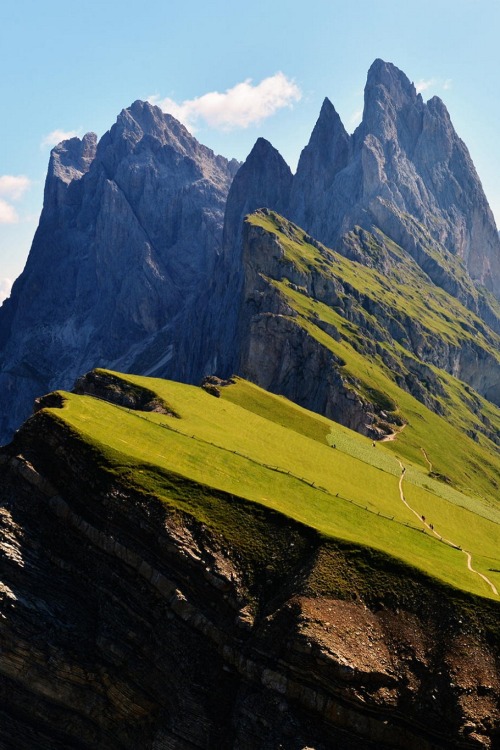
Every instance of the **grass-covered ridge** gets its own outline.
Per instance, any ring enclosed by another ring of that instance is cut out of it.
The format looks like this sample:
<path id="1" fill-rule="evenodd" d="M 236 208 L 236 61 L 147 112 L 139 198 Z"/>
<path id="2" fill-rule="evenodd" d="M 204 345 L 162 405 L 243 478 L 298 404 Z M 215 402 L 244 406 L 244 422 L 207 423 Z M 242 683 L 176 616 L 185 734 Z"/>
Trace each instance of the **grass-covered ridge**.
<path id="1" fill-rule="evenodd" d="M 288 322 L 299 327 L 340 361 L 342 376 L 356 394 L 388 412 L 387 419 L 397 431 L 398 423 L 407 425 L 389 447 L 433 477 L 440 478 L 451 487 L 482 498 L 485 503 L 495 505 L 500 491 L 500 408 L 467 385 L 431 362 L 448 360 L 451 366 L 464 350 L 470 350 L 472 362 L 478 351 L 487 366 L 500 373 L 500 338 L 484 322 L 452 296 L 433 284 L 412 258 L 388 238 L 361 231 L 350 238 L 360 253 L 368 248 L 377 262 L 375 267 L 356 262 L 315 242 L 300 229 L 272 211 L 260 211 L 246 218 L 248 224 L 274 236 L 282 247 L 284 263 L 267 266 L 261 278 L 280 295 L 294 312 Z M 479 359 L 475 370 L 480 374 L 482 365 Z M 304 280 L 297 284 L 298 274 Z"/>
<path id="2" fill-rule="evenodd" d="M 202 389 L 173 382 L 113 373 L 135 387 L 145 387 L 173 409 L 178 416 L 131 410 L 88 396 L 61 393 L 63 408 L 44 408 L 43 417 L 63 425 L 92 448 L 104 470 L 114 472 L 122 482 L 144 490 L 226 532 L 227 514 L 219 513 L 213 504 L 213 490 L 225 492 L 237 508 L 243 502 L 256 511 L 264 506 L 315 530 L 325 537 L 375 549 L 463 591 L 495 599 L 492 589 L 477 575 L 468 571 L 464 554 L 432 536 L 400 499 L 401 460 L 407 468 L 403 486 L 408 502 L 434 524 L 435 531 L 471 552 L 475 569 L 487 576 L 500 590 L 500 524 L 500 515 L 492 506 L 472 496 L 449 491 L 402 455 L 397 456 L 397 446 L 377 445 L 351 431 L 241 380 L 221 390 L 221 398 L 214 398 Z M 187 484 L 200 488 L 196 493 L 182 488 Z"/>

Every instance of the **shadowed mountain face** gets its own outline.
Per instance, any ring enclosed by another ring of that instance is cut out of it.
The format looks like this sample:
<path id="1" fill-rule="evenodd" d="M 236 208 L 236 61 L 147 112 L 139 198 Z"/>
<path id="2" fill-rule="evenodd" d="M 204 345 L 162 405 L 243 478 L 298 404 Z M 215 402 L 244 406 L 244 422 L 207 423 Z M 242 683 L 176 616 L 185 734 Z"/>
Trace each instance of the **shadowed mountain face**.
<path id="1" fill-rule="evenodd" d="M 381 262 L 365 250 L 356 226 L 371 233 L 380 231 L 413 259 L 435 286 L 447 291 L 498 333 L 500 326 L 500 241 L 489 206 L 467 150 L 454 130 L 444 104 L 435 97 L 425 104 L 407 77 L 393 65 L 377 59 L 368 72 L 362 124 L 350 136 L 327 98 L 294 177 L 277 150 L 260 138 L 233 181 L 239 165 L 215 154 L 197 142 L 177 120 L 146 103 L 136 102 L 120 114 L 114 127 L 98 142 L 93 134 L 61 143 L 52 153 L 46 185 L 44 208 L 25 271 L 14 285 L 11 298 L 0 308 L 0 441 L 6 440 L 29 413 L 34 398 L 56 387 L 69 387 L 81 372 L 98 366 L 195 382 L 211 371 L 227 377 L 236 369 L 247 346 L 246 313 L 241 308 L 248 270 L 242 245 L 243 216 L 264 206 L 295 222 L 313 237 L 354 260 L 375 267 Z"/>
<path id="2" fill-rule="evenodd" d="M 64 142 L 52 151 L 45 191 L 44 208 L 26 268 L 0 312 L 0 389 L 4 399 L 0 408 L 2 437 L 11 432 L 29 412 L 32 399 L 53 387 L 70 385 L 81 372 L 98 362 L 121 361 L 122 367 L 147 371 L 173 355 L 172 334 L 167 330 L 209 283 L 221 245 L 225 199 L 238 162 L 229 162 L 198 143 L 178 121 L 147 103 L 137 102 L 121 113 L 112 129 L 98 142 L 94 133 Z"/>

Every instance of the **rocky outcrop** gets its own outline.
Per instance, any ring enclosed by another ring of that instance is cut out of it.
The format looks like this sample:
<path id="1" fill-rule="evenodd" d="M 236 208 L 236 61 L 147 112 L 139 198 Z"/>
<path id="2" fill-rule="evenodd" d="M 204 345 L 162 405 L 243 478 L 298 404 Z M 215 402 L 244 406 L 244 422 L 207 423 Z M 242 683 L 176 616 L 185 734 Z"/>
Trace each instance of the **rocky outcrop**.
<path id="1" fill-rule="evenodd" d="M 283 211 L 288 204 L 292 180 L 292 173 L 279 152 L 265 139 L 259 138 L 246 160 L 234 178 L 228 195 L 225 212 L 222 251 L 217 261 L 205 302 L 204 325 L 199 325 L 200 309 L 195 309 L 191 318 L 186 324 L 196 338 L 196 344 L 184 354 L 188 360 L 193 358 L 193 350 L 198 353 L 194 359 L 204 363 L 206 373 L 217 373 L 224 377 L 230 377 L 237 370 L 242 337 L 246 326 L 239 316 L 241 296 L 247 270 L 242 255 L 243 220 L 245 216 L 264 206 Z M 191 379 L 199 382 L 200 374 Z"/>
<path id="2" fill-rule="evenodd" d="M 136 749 L 275 750 L 279 747 L 351 750 L 360 746 L 369 750 L 494 750 L 498 745 L 500 670 L 498 604 L 456 593 L 372 551 L 321 539 L 316 533 L 264 508 L 256 515 L 242 500 L 183 481 L 182 492 L 188 492 L 190 511 L 174 508 L 175 477 L 166 485 L 163 501 L 124 484 L 95 457 L 95 452 L 41 409 L 19 432 L 13 445 L 0 452 L 1 546 L 3 557 L 1 595 L 2 660 L 0 744 L 10 750 L 52 750 L 56 747 Z M 215 512 L 198 520 L 195 510 L 200 491 Z M 225 534 L 215 524 L 218 512 L 225 518 Z"/>

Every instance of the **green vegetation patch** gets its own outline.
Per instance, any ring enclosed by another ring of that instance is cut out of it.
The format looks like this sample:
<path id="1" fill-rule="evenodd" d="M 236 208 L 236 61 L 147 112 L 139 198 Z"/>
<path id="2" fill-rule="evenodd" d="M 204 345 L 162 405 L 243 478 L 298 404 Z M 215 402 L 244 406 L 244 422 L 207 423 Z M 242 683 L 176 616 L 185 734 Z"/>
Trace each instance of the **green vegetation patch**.
<path id="1" fill-rule="evenodd" d="M 252 508 L 264 507 L 324 536 L 379 550 L 453 586 L 490 598 L 493 592 L 481 578 L 467 571 L 463 553 L 431 536 L 399 498 L 399 462 L 383 444 L 373 448 L 365 438 L 240 380 L 223 389 L 223 397 L 217 400 L 199 388 L 156 379 L 126 376 L 126 380 L 148 388 L 171 405 L 181 420 L 164 414 L 135 412 L 86 396 L 63 394 L 64 408 L 40 411 L 64 424 L 103 458 L 102 462 L 124 482 L 154 495 L 206 523 L 217 523 L 226 534 L 237 534 L 227 513 L 212 508 L 213 497 L 221 492 L 235 504 L 250 503 Z M 430 484 L 428 489 L 409 480 L 405 482 L 418 509 L 431 507 L 435 526 L 455 536 L 462 527 L 458 543 L 472 547 L 478 556 L 477 568 L 487 575 L 486 567 L 500 568 L 500 558 L 495 562 L 495 547 L 500 550 L 500 526 L 477 514 L 472 525 L 468 521 L 471 512 L 437 495 Z M 480 539 L 487 536 L 490 541 L 483 547 Z M 210 502 L 201 501 L 205 493 Z"/>

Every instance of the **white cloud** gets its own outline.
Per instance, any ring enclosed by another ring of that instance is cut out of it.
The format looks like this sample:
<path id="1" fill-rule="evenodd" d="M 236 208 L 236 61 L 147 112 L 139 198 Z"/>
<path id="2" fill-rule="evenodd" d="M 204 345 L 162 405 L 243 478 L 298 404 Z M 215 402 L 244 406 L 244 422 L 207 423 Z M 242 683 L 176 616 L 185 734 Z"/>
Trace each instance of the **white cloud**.
<path id="1" fill-rule="evenodd" d="M 429 80 L 420 79 L 415 85 L 415 86 L 417 93 L 421 93 L 425 91 L 431 87 L 435 85 L 436 82 L 435 79 L 427 79 Z"/>
<path id="2" fill-rule="evenodd" d="M 348 121 L 350 126 L 355 127 L 361 122 L 363 113 L 363 109 L 359 108 L 351 114 Z"/>
<path id="3" fill-rule="evenodd" d="M 290 106 L 301 98 L 302 94 L 297 84 L 279 72 L 255 85 L 248 79 L 221 93 L 216 91 L 207 93 L 199 97 L 179 103 L 168 97 L 163 99 L 156 95 L 148 97 L 148 101 L 159 106 L 162 110 L 171 114 L 191 129 L 195 127 L 197 121 L 201 119 L 210 127 L 225 131 L 237 128 L 244 128 L 257 123 L 270 116 L 283 107 Z"/>
<path id="4" fill-rule="evenodd" d="M 6 201 L 0 198 L 0 224 L 14 224 L 19 222 L 19 217 L 14 207 Z"/>
<path id="5" fill-rule="evenodd" d="M 430 88 L 439 89 L 446 91 L 452 89 L 452 79 L 431 78 L 426 80 L 421 78 L 415 85 L 417 93 L 422 93 Z"/>
<path id="6" fill-rule="evenodd" d="M 0 175 L 0 195 L 11 199 L 12 200 L 19 200 L 31 185 L 30 179 L 23 175 L 16 176 L 10 175 Z"/>
<path id="7" fill-rule="evenodd" d="M 9 298 L 10 294 L 13 282 L 10 278 L 4 278 L 0 280 L 0 305 L 8 296 Z"/>
<path id="8" fill-rule="evenodd" d="M 58 145 L 62 141 L 67 140 L 74 137 L 79 136 L 80 131 L 74 130 L 67 131 L 60 129 L 55 129 L 45 136 L 43 138 L 41 142 L 41 148 L 43 149 L 48 147 L 52 147 Z"/>

